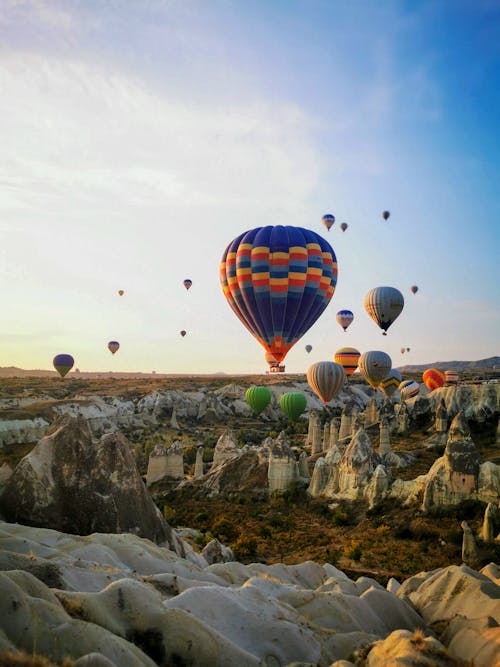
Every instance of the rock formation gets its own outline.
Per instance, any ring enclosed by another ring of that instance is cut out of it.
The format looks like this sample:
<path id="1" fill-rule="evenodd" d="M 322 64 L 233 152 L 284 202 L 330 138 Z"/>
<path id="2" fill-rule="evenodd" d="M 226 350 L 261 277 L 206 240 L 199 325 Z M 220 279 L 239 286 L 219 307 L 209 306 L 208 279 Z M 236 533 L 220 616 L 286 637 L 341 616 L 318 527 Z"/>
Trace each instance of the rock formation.
<path id="1" fill-rule="evenodd" d="M 34 443 L 44 436 L 50 424 L 44 419 L 40 417 L 32 419 L 4 420 L 0 422 L 0 448 L 5 445 Z"/>
<path id="2" fill-rule="evenodd" d="M 468 565 L 473 566 L 479 562 L 479 554 L 477 545 L 473 535 L 472 531 L 466 521 L 462 521 L 461 526 L 463 530 L 462 555 L 462 561 Z"/>
<path id="3" fill-rule="evenodd" d="M 204 547 L 201 553 L 209 565 L 216 563 L 230 562 L 235 560 L 233 552 L 229 547 L 224 545 L 218 539 L 213 539 Z"/>
<path id="4" fill-rule="evenodd" d="M 275 441 L 270 453 L 268 467 L 268 488 L 270 494 L 282 493 L 290 488 L 298 481 L 299 477 L 298 463 L 287 439 L 284 432 L 281 432 Z"/>
<path id="5" fill-rule="evenodd" d="M 299 456 L 299 465 L 298 463 L 299 471 L 299 475 L 305 480 L 310 480 L 310 475 L 306 452 L 303 451 Z"/>
<path id="6" fill-rule="evenodd" d="M 381 457 L 385 457 L 391 453 L 390 436 L 390 431 L 388 418 L 385 415 L 380 418 L 379 433 L 379 453 Z"/>
<path id="7" fill-rule="evenodd" d="M 405 435 L 408 433 L 410 421 L 407 404 L 403 399 L 400 404 L 397 416 L 397 430 L 400 435 Z"/>
<path id="8" fill-rule="evenodd" d="M 240 455 L 241 453 L 237 445 L 236 437 L 233 431 L 228 428 L 224 432 L 219 438 L 214 449 L 213 461 L 211 468 L 212 470 L 223 463 L 230 459 Z"/>
<path id="9" fill-rule="evenodd" d="M 339 493 L 344 497 L 354 499 L 362 496 L 365 488 L 376 468 L 381 462 L 380 458 L 373 448 L 368 434 L 363 429 L 359 429 L 355 434 L 351 442 L 345 451 L 339 464 Z"/>
<path id="10" fill-rule="evenodd" d="M 494 540 L 497 533 L 497 519 L 498 513 L 496 505 L 492 503 L 488 503 L 485 511 L 483 523 L 482 525 L 481 536 L 484 542 L 491 542 Z"/>
<path id="11" fill-rule="evenodd" d="M 308 491 L 311 496 L 316 497 L 322 494 L 329 478 L 329 470 L 324 457 L 321 457 L 316 460 Z"/>
<path id="12" fill-rule="evenodd" d="M 347 403 L 342 412 L 341 417 L 339 432 L 339 445 L 345 446 L 346 441 L 350 439 L 352 435 L 352 429 L 353 421 L 357 414 L 357 410 L 356 406 L 354 402 Z"/>
<path id="13" fill-rule="evenodd" d="M 0 510 L 5 518 L 37 526 L 45 526 L 84 535 L 96 532 L 110 533 L 131 532 L 159 543 L 166 542 L 174 549 L 180 548 L 171 530 L 152 501 L 137 470 L 132 450 L 128 442 L 122 435 L 116 433 L 103 436 L 97 443 L 93 440 L 86 421 L 82 418 L 66 417 L 59 419 L 52 429 L 18 465 L 6 484 L 0 500 Z"/>
<path id="14" fill-rule="evenodd" d="M 376 468 L 370 480 L 366 486 L 364 491 L 364 495 L 369 503 L 369 508 L 371 509 L 380 503 L 385 497 L 389 488 L 389 480 L 386 469 L 380 463 Z"/>
<path id="15" fill-rule="evenodd" d="M 379 420 L 379 410 L 375 399 L 372 398 L 365 409 L 364 418 L 364 428 L 367 428 L 376 424 Z"/>
<path id="16" fill-rule="evenodd" d="M 181 479 L 184 477 L 183 448 L 181 442 L 176 441 L 169 447 L 163 444 L 156 444 L 150 454 L 147 471 L 146 482 L 148 486 L 165 478 L 176 479 Z"/>
<path id="17" fill-rule="evenodd" d="M 309 419 L 310 435 L 311 455 L 319 454 L 322 450 L 321 441 L 322 430 L 321 432 L 321 419 L 319 413 L 316 411 L 311 411 Z"/>
<path id="18" fill-rule="evenodd" d="M 204 472 L 203 457 L 204 449 L 201 445 L 197 449 L 196 456 L 194 473 L 194 477 L 197 479 L 203 476 Z"/>
<path id="19" fill-rule="evenodd" d="M 326 452 L 330 447 L 330 424 L 329 422 L 325 422 L 323 429 L 322 446 L 321 450 L 322 452 Z"/>
<path id="20" fill-rule="evenodd" d="M 332 418 L 330 422 L 330 436 L 329 440 L 330 446 L 329 448 L 332 449 L 337 448 L 339 444 L 339 427 L 340 425 L 336 418 Z"/>

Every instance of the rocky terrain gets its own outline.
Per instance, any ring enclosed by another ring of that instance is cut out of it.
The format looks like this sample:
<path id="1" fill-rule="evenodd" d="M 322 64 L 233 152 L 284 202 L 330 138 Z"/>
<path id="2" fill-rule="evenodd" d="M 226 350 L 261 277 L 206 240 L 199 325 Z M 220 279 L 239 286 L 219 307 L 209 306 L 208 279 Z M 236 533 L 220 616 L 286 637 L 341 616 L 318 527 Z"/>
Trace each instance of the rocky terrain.
<path id="1" fill-rule="evenodd" d="M 274 399 L 257 420 L 244 400 L 245 384 L 205 381 L 118 387 L 51 385 L 0 395 L 0 554 L 1 572 L 0 651 L 39 653 L 59 664 L 67 657 L 79 665 L 285 665 L 290 664 L 327 665 L 444 664 L 493 665 L 499 656 L 500 593 L 498 563 L 500 551 L 500 481 L 499 386 L 492 384 L 446 387 L 429 393 L 423 386 L 418 396 L 405 402 L 396 394 L 391 401 L 355 380 L 324 410 L 301 377 L 268 379 Z M 298 423 L 288 423 L 277 406 L 280 393 L 294 389 L 307 394 L 307 412 Z"/>

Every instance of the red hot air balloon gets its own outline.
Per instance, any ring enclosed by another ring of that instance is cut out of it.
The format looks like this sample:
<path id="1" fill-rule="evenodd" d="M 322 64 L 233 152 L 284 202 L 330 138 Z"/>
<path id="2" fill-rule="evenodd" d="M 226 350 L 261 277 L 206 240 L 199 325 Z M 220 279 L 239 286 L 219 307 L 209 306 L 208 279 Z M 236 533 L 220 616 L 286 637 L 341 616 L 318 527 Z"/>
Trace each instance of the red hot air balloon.
<path id="1" fill-rule="evenodd" d="M 337 279 L 337 264 L 334 251 L 324 238 L 309 230 L 290 226 L 270 226 L 253 229 L 242 234 L 230 243 L 223 255 L 220 267 L 220 279 L 223 292 L 232 310 L 267 352 L 271 353 L 277 362 L 282 362 L 288 352 L 316 321 L 326 308 L 334 292 Z"/>
<path id="2" fill-rule="evenodd" d="M 428 389 L 432 391 L 443 386 L 445 382 L 445 373 L 439 370 L 440 369 L 430 368 L 424 372 L 422 377 L 423 381 Z"/>

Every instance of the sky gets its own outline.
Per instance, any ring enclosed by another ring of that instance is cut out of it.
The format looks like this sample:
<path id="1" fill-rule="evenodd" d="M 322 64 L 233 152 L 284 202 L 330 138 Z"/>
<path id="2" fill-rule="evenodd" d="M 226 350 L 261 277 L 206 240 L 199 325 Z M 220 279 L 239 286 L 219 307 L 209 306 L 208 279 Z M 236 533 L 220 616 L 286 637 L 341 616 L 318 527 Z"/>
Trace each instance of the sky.
<path id="1" fill-rule="evenodd" d="M 0 329 L 0 366 L 50 368 L 54 354 L 71 352 L 80 371 L 156 371 L 160 373 L 264 373 L 263 350 L 228 307 L 219 284 L 219 262 L 226 246 L 243 231 L 265 225 L 285 224 L 306 227 L 328 238 L 340 264 L 337 287 L 328 308 L 286 357 L 286 370 L 303 373 L 312 362 L 331 359 L 341 346 L 389 352 L 394 366 L 443 360 L 474 360 L 500 354 L 500 2 L 496 0 L 351 0 L 0 0 L 0 291 L 3 305 Z M 397 287 L 405 296 L 405 308 L 385 338 L 363 309 L 364 294 L 380 284 Z M 335 320 L 337 310 L 352 309 L 355 320 L 345 334 Z M 320 223 L 324 213 L 333 213 L 338 220 L 329 233 Z M 118 340 L 122 347 L 113 357 L 107 349 L 108 340 Z M 186 277 L 194 282 L 189 292 L 181 284 Z M 380 216 L 384 209 L 392 211 L 387 223 Z M 344 220 L 349 226 L 344 234 L 338 227 Z"/>

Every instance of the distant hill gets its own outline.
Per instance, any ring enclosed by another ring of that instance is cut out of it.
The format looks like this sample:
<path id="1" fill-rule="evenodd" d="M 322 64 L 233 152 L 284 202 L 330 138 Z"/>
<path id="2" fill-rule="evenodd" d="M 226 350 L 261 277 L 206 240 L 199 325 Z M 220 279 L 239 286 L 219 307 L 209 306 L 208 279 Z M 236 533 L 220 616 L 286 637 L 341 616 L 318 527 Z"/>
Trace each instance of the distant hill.
<path id="1" fill-rule="evenodd" d="M 498 370 L 500 373 L 500 357 L 498 356 L 488 358 L 475 361 L 448 361 L 444 362 L 440 361 L 424 364 L 410 364 L 398 367 L 398 370 L 409 372 L 416 371 L 414 372 L 422 371 L 422 372 L 428 368 L 437 368 L 444 371 L 453 369 L 461 372 L 487 370 Z"/>

